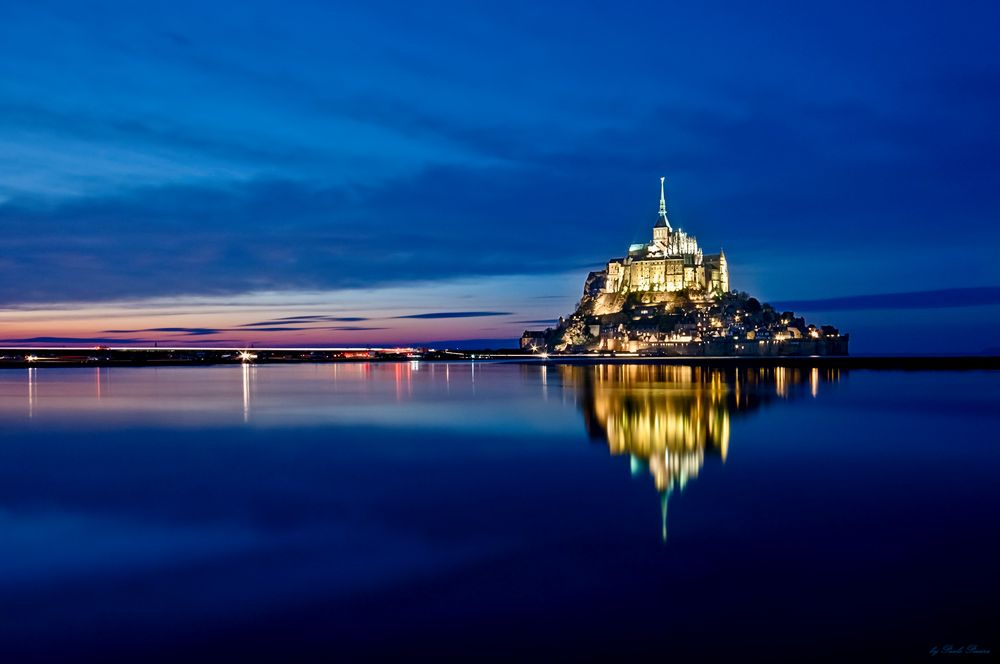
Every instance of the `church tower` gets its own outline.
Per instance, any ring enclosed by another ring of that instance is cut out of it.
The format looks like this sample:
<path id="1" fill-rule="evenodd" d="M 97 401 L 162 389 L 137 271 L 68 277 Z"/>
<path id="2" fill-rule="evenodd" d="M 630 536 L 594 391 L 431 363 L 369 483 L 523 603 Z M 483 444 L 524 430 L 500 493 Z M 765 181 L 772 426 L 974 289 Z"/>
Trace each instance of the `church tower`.
<path id="1" fill-rule="evenodd" d="M 665 202 L 664 185 L 665 177 L 661 177 L 661 193 L 659 207 L 659 217 L 653 229 L 653 239 L 655 244 L 662 246 L 666 246 L 671 232 L 671 227 L 667 217 Z"/>

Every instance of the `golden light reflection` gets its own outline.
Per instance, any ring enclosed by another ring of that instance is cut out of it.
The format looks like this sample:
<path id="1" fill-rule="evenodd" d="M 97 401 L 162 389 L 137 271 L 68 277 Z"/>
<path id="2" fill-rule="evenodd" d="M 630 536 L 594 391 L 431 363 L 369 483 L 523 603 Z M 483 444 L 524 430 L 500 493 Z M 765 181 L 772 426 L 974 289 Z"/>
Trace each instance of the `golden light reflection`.
<path id="1" fill-rule="evenodd" d="M 251 407 L 252 387 L 252 383 L 256 375 L 256 365 L 245 362 L 242 365 L 242 385 L 243 407 L 243 421 L 248 423 Z"/>
<path id="2" fill-rule="evenodd" d="M 632 475 L 649 472 L 661 497 L 661 535 L 667 540 L 667 502 L 673 491 L 682 491 L 690 481 L 698 477 L 705 463 L 706 454 L 727 461 L 730 443 L 731 417 L 752 411 L 776 398 L 785 399 L 798 392 L 797 387 L 808 385 L 813 396 L 817 395 L 821 376 L 818 369 L 803 369 L 780 367 L 748 370 L 655 365 L 600 365 L 588 367 L 560 366 L 563 382 L 578 389 L 587 428 L 592 438 L 606 443 L 612 455 L 629 455 Z M 829 381 L 838 380 L 839 374 L 828 371 L 823 378 Z"/>
<path id="3" fill-rule="evenodd" d="M 393 365 L 396 401 L 400 403 L 404 401 L 404 392 L 407 397 L 412 397 L 413 390 L 412 381 L 412 373 L 415 369 L 414 365 L 419 363 L 405 363 L 398 362 Z"/>
<path id="4" fill-rule="evenodd" d="M 37 399 L 37 368 L 32 367 L 27 369 L 28 373 L 28 414 L 29 418 L 33 418 L 34 415 L 35 403 Z"/>
<path id="5" fill-rule="evenodd" d="M 787 391 L 788 389 L 786 371 L 785 367 L 779 367 L 775 369 L 775 387 L 777 395 L 781 397 L 787 397 Z"/>

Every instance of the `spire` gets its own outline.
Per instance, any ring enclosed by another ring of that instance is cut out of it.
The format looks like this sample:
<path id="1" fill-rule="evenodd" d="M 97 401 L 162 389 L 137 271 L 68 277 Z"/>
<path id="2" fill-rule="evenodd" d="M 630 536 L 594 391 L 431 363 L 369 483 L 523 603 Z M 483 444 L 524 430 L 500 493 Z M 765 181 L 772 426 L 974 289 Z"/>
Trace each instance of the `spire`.
<path id="1" fill-rule="evenodd" d="M 669 489 L 661 493 L 661 535 L 663 543 L 667 541 L 667 515 L 668 501 L 671 490 Z"/>
<path id="2" fill-rule="evenodd" d="M 666 227 L 669 231 L 671 227 L 667 217 L 665 201 L 664 187 L 665 177 L 661 177 L 661 193 L 659 207 L 659 216 L 654 228 Z"/>

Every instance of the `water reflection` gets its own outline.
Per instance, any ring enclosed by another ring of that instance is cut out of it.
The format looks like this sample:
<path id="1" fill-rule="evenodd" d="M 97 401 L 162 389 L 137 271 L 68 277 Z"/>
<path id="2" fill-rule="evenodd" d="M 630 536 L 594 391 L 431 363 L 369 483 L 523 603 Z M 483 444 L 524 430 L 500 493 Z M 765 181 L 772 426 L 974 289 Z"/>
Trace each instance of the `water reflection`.
<path id="1" fill-rule="evenodd" d="M 34 418 L 35 403 L 37 399 L 37 368 L 32 367 L 27 369 L 28 375 L 27 381 L 28 395 L 28 414 L 29 418 Z"/>
<path id="2" fill-rule="evenodd" d="M 989 634 L 999 550 L 990 529 L 999 506 L 1000 449 L 987 434 L 999 428 L 997 373 L 858 372 L 834 387 L 826 370 L 716 370 L 677 366 L 581 366 L 410 362 L 63 369 L 52 367 L 0 370 L 0 603 L 5 609 L 0 638 L 4 661 L 64 661 L 117 646 L 134 660 L 186 661 L 224 652 L 239 660 L 400 659 L 409 653 L 378 650 L 389 642 L 416 653 L 454 642 L 457 649 L 437 659 L 466 659 L 499 633 L 516 635 L 510 647 L 555 660 L 570 643 L 609 660 L 662 652 L 665 642 L 682 661 L 723 640 L 755 652 L 777 623 L 809 652 L 826 652 L 832 631 L 849 639 L 886 625 L 892 643 L 917 643 L 941 623 L 953 634 Z M 671 547 L 656 546 L 669 524 Z"/>
<path id="3" fill-rule="evenodd" d="M 243 407 L 243 418 L 244 422 L 248 422 L 250 409 L 250 364 L 245 361 L 242 365 L 242 385 Z"/>
<path id="4" fill-rule="evenodd" d="M 606 443 L 612 455 L 628 454 L 633 475 L 649 471 L 661 498 L 661 534 L 665 542 L 667 535 L 667 505 L 672 492 L 682 491 L 688 483 L 699 475 L 707 454 L 725 461 L 730 448 L 730 417 L 750 412 L 775 399 L 787 399 L 809 391 L 814 398 L 818 395 L 820 381 L 839 381 L 839 371 L 802 370 L 784 367 L 728 370 L 682 366 L 630 365 L 560 367 L 564 383 L 578 388 L 587 430 L 591 438 Z"/>

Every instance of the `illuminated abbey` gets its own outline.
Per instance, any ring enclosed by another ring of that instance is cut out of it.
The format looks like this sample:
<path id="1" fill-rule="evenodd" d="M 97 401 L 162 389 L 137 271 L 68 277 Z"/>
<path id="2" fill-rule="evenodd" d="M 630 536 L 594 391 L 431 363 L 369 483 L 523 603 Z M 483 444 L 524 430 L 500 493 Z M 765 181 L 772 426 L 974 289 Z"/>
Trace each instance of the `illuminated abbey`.
<path id="1" fill-rule="evenodd" d="M 672 227 L 667 215 L 664 188 L 665 178 L 661 178 L 659 211 L 650 242 L 631 245 L 626 256 L 609 260 L 605 269 L 588 273 L 575 312 L 559 320 L 558 326 L 541 331 L 526 330 L 520 339 L 521 348 L 537 352 L 629 353 L 684 356 L 847 355 L 848 337 L 832 326 L 807 325 L 806 320 L 790 311 L 779 311 L 744 292 L 732 290 L 727 259 L 724 253 L 704 255 L 695 237 Z"/>
<path id="2" fill-rule="evenodd" d="M 711 294 L 725 293 L 730 290 L 728 266 L 724 252 L 704 256 L 695 238 L 680 229 L 674 230 L 667 217 L 664 190 L 665 178 L 661 177 L 661 190 L 658 218 L 653 228 L 653 240 L 647 244 L 632 244 L 626 257 L 610 260 L 604 274 L 604 293 L 670 292 L 684 289 L 707 292 Z"/>

